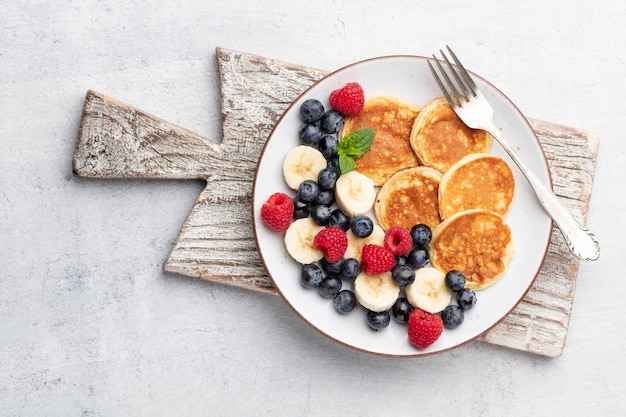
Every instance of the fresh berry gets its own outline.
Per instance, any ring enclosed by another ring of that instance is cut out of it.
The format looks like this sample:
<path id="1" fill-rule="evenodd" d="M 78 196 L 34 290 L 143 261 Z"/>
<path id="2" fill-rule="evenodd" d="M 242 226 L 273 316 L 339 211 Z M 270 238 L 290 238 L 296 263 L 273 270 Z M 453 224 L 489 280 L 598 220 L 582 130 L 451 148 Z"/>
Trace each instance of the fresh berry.
<path id="1" fill-rule="evenodd" d="M 389 271 L 395 266 L 395 259 L 392 253 L 386 248 L 382 246 L 374 244 L 365 244 L 362 249 L 362 254 L 361 267 L 364 272 L 374 275 Z"/>
<path id="2" fill-rule="evenodd" d="M 427 312 L 420 309 L 414 309 L 410 314 L 408 322 L 408 336 L 410 344 L 419 349 L 425 349 L 437 340 L 443 332 L 443 325 L 441 317 Z"/>
<path id="3" fill-rule="evenodd" d="M 329 100 L 332 107 L 346 116 L 353 116 L 358 114 L 362 111 L 364 104 L 364 92 L 360 84 L 351 81 L 341 88 L 333 91 L 330 95 Z"/>
<path id="4" fill-rule="evenodd" d="M 340 131 L 344 124 L 344 119 L 341 113 L 335 110 L 330 110 L 325 112 L 321 120 L 320 125 L 322 131 L 329 134 L 334 134 Z"/>
<path id="5" fill-rule="evenodd" d="M 299 186 L 297 191 L 297 195 L 300 200 L 304 202 L 311 203 L 315 201 L 318 197 L 320 192 L 320 188 L 316 181 L 310 180 L 304 180 Z"/>
<path id="6" fill-rule="evenodd" d="M 340 278 L 335 276 L 330 276 L 323 279 L 320 283 L 318 287 L 318 291 L 321 296 L 325 298 L 334 298 L 340 291 L 342 286 L 342 282 Z"/>
<path id="7" fill-rule="evenodd" d="M 395 266 L 404 265 L 408 265 L 408 261 L 406 256 L 395 256 Z"/>
<path id="8" fill-rule="evenodd" d="M 302 201 L 296 197 L 292 199 L 293 201 L 294 208 L 293 217 L 295 219 L 305 218 L 309 216 L 310 214 L 311 209 L 310 204 Z"/>
<path id="9" fill-rule="evenodd" d="M 320 263 L 323 271 L 328 275 L 339 275 L 341 272 L 342 267 L 344 260 L 345 259 L 341 259 L 335 262 L 330 262 L 324 258 L 323 257 Z"/>
<path id="10" fill-rule="evenodd" d="M 349 280 L 354 280 L 362 271 L 360 262 L 354 258 L 348 258 L 344 260 L 344 261 L 341 267 L 340 276 Z"/>
<path id="11" fill-rule="evenodd" d="M 308 123 L 313 123 L 319 121 L 323 115 L 325 111 L 323 104 L 319 100 L 315 99 L 306 99 L 302 104 L 300 108 L 300 113 L 302 120 Z"/>
<path id="12" fill-rule="evenodd" d="M 301 275 L 301 283 L 304 287 L 309 288 L 313 288 L 318 287 L 320 283 L 324 278 L 321 269 L 317 265 L 313 264 L 306 264 L 302 266 Z"/>
<path id="13" fill-rule="evenodd" d="M 441 317 L 442 321 L 444 327 L 451 329 L 457 328 L 463 323 L 464 319 L 464 310 L 458 306 L 453 304 L 449 304 L 441 313 Z"/>
<path id="14" fill-rule="evenodd" d="M 334 189 L 337 180 L 339 176 L 335 170 L 331 168 L 327 167 L 319 172 L 318 177 L 318 183 L 320 187 L 324 190 L 330 190 Z"/>
<path id="15" fill-rule="evenodd" d="M 291 197 L 283 193 L 275 193 L 269 197 L 267 201 L 261 206 L 261 219 L 273 230 L 279 232 L 287 231 L 292 221 L 294 210 L 294 205 Z"/>
<path id="16" fill-rule="evenodd" d="M 409 264 L 416 268 L 421 268 L 427 265 L 430 260 L 430 256 L 428 250 L 424 247 L 415 247 L 408 253 L 407 258 Z"/>
<path id="17" fill-rule="evenodd" d="M 360 215 L 355 217 L 352 221 L 351 226 L 352 233 L 356 236 L 360 238 L 364 238 L 370 236 L 373 231 L 373 223 L 372 219 L 364 215 Z"/>
<path id="18" fill-rule="evenodd" d="M 465 288 L 458 292 L 456 298 L 458 306 L 464 310 L 470 309 L 474 307 L 477 301 L 476 293 L 472 289 Z"/>
<path id="19" fill-rule="evenodd" d="M 311 207 L 311 216 L 315 223 L 321 226 L 325 226 L 328 225 L 331 217 L 331 211 L 329 207 L 322 205 L 316 205 Z"/>
<path id="20" fill-rule="evenodd" d="M 413 308 L 406 297 L 399 297 L 391 308 L 391 312 L 392 316 L 397 322 L 402 323 L 407 323 L 411 312 L 413 311 Z"/>
<path id="21" fill-rule="evenodd" d="M 322 136 L 322 131 L 319 125 L 315 124 L 305 123 L 300 126 L 298 131 L 300 139 L 302 144 L 313 147 L 317 147 Z"/>
<path id="22" fill-rule="evenodd" d="M 413 246 L 413 242 L 411 236 L 407 230 L 402 227 L 397 226 L 393 226 L 388 229 L 385 235 L 384 242 L 384 246 L 392 252 L 396 256 L 403 256 L 409 253 Z"/>
<path id="23" fill-rule="evenodd" d="M 457 270 L 453 270 L 446 273 L 445 278 L 445 282 L 447 286 L 451 291 L 458 292 L 464 288 L 466 280 L 464 274 Z"/>
<path id="24" fill-rule="evenodd" d="M 419 246 L 425 246 L 429 244 L 432 238 L 432 232 L 429 226 L 422 224 L 418 224 L 411 228 L 410 234 L 414 245 Z"/>
<path id="25" fill-rule="evenodd" d="M 314 205 L 322 205 L 330 207 L 334 203 L 335 199 L 335 195 L 333 190 L 326 190 L 322 189 L 314 202 Z"/>
<path id="26" fill-rule="evenodd" d="M 313 243 L 314 247 L 322 252 L 326 260 L 332 263 L 339 261 L 343 256 L 346 250 L 348 243 L 346 232 L 342 229 L 338 227 L 331 227 L 320 230 L 315 237 Z"/>
<path id="27" fill-rule="evenodd" d="M 343 314 L 348 313 L 355 309 L 357 305 L 356 295 L 350 290 L 341 290 L 335 295 L 334 299 L 334 303 L 335 309 L 339 312 Z"/>
<path id="28" fill-rule="evenodd" d="M 350 217 L 341 209 L 337 208 L 332 211 L 330 221 L 328 226 L 334 226 L 341 227 L 344 231 L 348 231 L 350 228 Z"/>
<path id="29" fill-rule="evenodd" d="M 390 324 L 390 315 L 389 311 L 378 312 L 368 311 L 366 317 L 366 321 L 370 328 L 376 331 L 383 329 Z"/>
<path id="30" fill-rule="evenodd" d="M 324 135 L 320 140 L 318 144 L 318 148 L 326 159 L 329 160 L 337 155 L 338 141 L 337 137 L 333 135 Z"/>
<path id="31" fill-rule="evenodd" d="M 401 287 L 404 287 L 414 282 L 415 278 L 415 273 L 413 268 L 409 265 L 395 265 L 391 271 L 393 280 Z"/>

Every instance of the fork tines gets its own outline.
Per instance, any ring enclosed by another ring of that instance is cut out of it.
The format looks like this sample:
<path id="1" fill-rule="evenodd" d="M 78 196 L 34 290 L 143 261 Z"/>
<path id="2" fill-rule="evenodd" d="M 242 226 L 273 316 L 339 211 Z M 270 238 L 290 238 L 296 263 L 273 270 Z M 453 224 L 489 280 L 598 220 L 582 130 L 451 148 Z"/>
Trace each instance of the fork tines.
<path id="1" fill-rule="evenodd" d="M 433 54 L 433 60 L 441 76 L 438 75 L 430 61 L 427 61 L 430 71 L 442 92 L 449 103 L 453 108 L 461 104 L 461 97 L 467 102 L 469 97 L 475 97 L 477 87 L 462 64 L 448 45 L 446 48 L 455 64 L 453 65 L 450 61 L 442 49 L 440 53 L 445 63 L 448 70 L 446 71 L 437 57 Z M 456 83 L 449 77 L 448 72 L 452 75 Z"/>

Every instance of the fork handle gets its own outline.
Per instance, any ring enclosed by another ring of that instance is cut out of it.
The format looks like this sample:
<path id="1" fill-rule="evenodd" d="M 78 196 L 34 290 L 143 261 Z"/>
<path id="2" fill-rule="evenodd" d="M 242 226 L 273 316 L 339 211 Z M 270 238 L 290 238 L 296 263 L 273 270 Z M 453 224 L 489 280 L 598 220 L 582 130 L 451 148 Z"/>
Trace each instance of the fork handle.
<path id="1" fill-rule="evenodd" d="M 526 166 L 517 154 L 501 137 L 497 132 L 488 132 L 494 137 L 516 164 L 524 175 L 535 192 L 539 201 L 556 225 L 561 231 L 568 247 L 572 253 L 582 260 L 591 261 L 598 259 L 600 252 L 600 244 L 594 233 L 593 233 L 577 221 L 560 201 L 556 195 L 536 177 L 534 173 Z"/>

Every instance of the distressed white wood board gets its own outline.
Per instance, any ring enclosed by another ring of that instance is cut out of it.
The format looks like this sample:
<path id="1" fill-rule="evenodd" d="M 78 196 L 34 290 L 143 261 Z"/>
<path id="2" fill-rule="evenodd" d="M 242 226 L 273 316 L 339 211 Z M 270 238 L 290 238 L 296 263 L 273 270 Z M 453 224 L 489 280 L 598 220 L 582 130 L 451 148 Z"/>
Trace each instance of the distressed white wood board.
<path id="1" fill-rule="evenodd" d="M 165 271 L 269 293 L 276 294 L 259 257 L 254 240 L 251 218 L 251 197 L 254 174 L 261 150 L 275 123 L 291 102 L 328 72 L 218 47 L 216 51 L 221 80 L 223 135 L 211 140 L 100 93 L 91 90 L 87 92 L 73 160 L 74 173 L 83 177 L 118 178 L 202 179 L 207 184 L 191 210 L 163 266 Z M 534 284 L 520 304 L 497 325 L 479 338 L 484 342 L 552 357 L 563 354 L 573 301 L 579 261 L 570 254 L 559 232 L 555 229 L 545 261 Z M 596 133 L 533 119 L 529 119 L 548 159 L 555 191 L 575 216 L 584 224 L 591 194 L 599 141 Z"/>

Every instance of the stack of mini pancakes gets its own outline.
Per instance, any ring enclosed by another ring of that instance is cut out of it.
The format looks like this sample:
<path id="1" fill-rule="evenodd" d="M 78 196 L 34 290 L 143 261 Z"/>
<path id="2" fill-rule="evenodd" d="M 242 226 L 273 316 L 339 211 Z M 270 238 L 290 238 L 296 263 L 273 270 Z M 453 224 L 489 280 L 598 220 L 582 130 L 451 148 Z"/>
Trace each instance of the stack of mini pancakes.
<path id="1" fill-rule="evenodd" d="M 458 270 L 464 273 L 467 287 L 476 290 L 483 289 L 498 281 L 508 266 L 515 251 L 510 228 L 504 220 L 514 196 L 515 181 L 511 169 L 504 160 L 488 153 L 494 139 L 486 132 L 469 128 L 459 119 L 443 97 L 432 100 L 422 108 L 418 104 L 393 96 L 378 96 L 366 100 L 363 111 L 359 115 L 347 118 L 340 136 L 344 137 L 354 130 L 370 127 L 376 134 L 370 150 L 356 161 L 356 170 L 372 179 L 379 188 L 374 207 L 374 214 L 379 225 L 385 230 L 393 226 L 402 226 L 409 230 L 418 223 L 427 224 L 433 231 L 433 238 L 429 246 L 432 266 L 444 272 Z"/>

